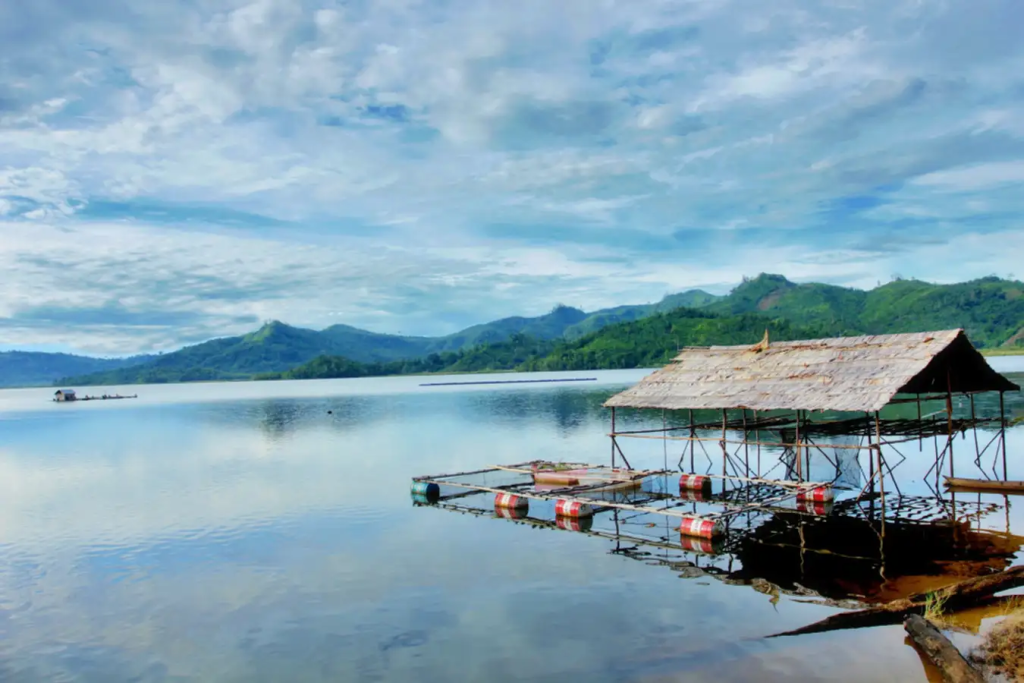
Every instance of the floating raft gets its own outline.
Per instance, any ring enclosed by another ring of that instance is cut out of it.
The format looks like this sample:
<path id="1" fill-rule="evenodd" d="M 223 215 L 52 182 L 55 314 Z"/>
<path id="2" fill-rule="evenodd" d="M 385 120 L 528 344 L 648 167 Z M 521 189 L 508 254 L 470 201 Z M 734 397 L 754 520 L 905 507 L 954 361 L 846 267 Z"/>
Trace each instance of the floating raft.
<path id="1" fill-rule="evenodd" d="M 514 519 L 525 515 L 533 501 L 554 503 L 555 519 L 572 520 L 587 519 L 602 511 L 615 509 L 678 518 L 679 532 L 685 536 L 710 540 L 724 536 L 728 517 L 794 500 L 806 512 L 825 515 L 832 500 L 832 485 L 819 482 L 798 482 L 709 475 L 681 474 L 666 470 L 635 470 L 577 463 L 554 463 L 547 461 L 532 461 L 511 465 L 496 465 L 475 471 L 417 477 L 412 481 L 412 494 L 419 500 L 429 497 L 436 501 L 492 493 L 495 515 Z M 712 479 L 733 479 L 777 488 L 773 497 L 741 505 L 724 504 L 726 509 L 706 514 L 699 514 L 683 507 L 690 502 L 711 497 Z M 643 484 L 658 478 L 678 477 L 678 492 L 661 490 Z"/>

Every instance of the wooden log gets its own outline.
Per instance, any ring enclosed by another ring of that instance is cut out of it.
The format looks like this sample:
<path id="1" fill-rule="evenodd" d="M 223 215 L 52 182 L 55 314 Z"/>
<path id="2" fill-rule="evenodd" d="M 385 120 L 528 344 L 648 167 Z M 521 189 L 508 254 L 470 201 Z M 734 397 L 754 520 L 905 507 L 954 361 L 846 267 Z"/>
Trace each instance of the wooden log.
<path id="1" fill-rule="evenodd" d="M 971 666 L 958 650 L 931 622 L 916 614 L 910 614 L 904 622 L 904 628 L 914 642 L 941 672 L 944 679 L 950 683 L 983 683 L 983 679 L 979 672 Z"/>
<path id="2" fill-rule="evenodd" d="M 943 603 L 945 609 L 955 610 L 971 605 L 1000 591 L 1024 585 L 1024 566 L 1015 566 L 1003 572 L 972 578 L 932 592 L 912 595 L 908 598 L 861 610 L 836 614 L 804 627 L 767 637 L 778 637 L 897 624 L 906 616 L 912 613 L 920 614 L 924 612 L 929 595 Z"/>
<path id="3" fill-rule="evenodd" d="M 1024 493 L 1024 481 L 1014 480 L 1009 481 L 997 480 L 976 479 L 952 477 L 946 476 L 944 480 L 945 485 L 949 488 L 965 491 L 975 492 Z"/>

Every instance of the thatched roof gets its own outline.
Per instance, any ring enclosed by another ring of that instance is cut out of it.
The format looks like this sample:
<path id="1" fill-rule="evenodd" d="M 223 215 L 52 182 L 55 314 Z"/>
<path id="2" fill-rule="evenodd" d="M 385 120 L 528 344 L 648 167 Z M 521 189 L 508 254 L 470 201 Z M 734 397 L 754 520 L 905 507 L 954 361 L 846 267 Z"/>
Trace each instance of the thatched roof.
<path id="1" fill-rule="evenodd" d="M 758 410 L 795 409 L 869 412 L 881 409 L 898 393 L 954 392 L 1011 391 L 1020 388 L 992 369 L 960 329 L 934 332 L 852 337 L 770 343 L 766 345 L 722 346 L 685 348 L 669 365 L 649 375 L 633 387 L 610 398 L 604 406 L 613 407 L 677 409 L 709 409 L 742 408 Z"/>

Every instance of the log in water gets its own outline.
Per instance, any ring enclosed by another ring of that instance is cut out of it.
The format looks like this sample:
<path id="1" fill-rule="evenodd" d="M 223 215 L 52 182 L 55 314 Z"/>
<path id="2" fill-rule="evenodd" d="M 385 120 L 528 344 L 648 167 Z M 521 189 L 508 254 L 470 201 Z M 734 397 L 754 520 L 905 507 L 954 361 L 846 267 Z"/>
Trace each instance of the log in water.
<path id="1" fill-rule="evenodd" d="M 452 382 L 421 383 L 419 386 L 423 387 L 438 386 L 454 386 L 477 385 L 504 384 L 539 383 L 573 382 L 590 381 L 596 381 L 597 378 L 591 377 L 589 378 L 569 378 L 547 379 L 515 380 L 494 380 L 474 381 Z"/>

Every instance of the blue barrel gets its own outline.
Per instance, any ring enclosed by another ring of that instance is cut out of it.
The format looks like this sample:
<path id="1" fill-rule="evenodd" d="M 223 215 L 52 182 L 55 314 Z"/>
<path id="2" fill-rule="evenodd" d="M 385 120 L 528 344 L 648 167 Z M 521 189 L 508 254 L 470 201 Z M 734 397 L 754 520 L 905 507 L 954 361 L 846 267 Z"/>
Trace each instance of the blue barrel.
<path id="1" fill-rule="evenodd" d="M 412 496 L 422 496 L 429 500 L 437 500 L 440 496 L 440 489 L 438 484 L 432 482 L 422 481 L 413 481 L 411 489 Z"/>

